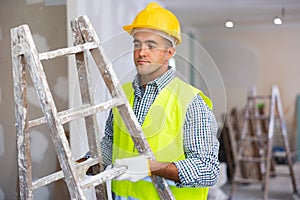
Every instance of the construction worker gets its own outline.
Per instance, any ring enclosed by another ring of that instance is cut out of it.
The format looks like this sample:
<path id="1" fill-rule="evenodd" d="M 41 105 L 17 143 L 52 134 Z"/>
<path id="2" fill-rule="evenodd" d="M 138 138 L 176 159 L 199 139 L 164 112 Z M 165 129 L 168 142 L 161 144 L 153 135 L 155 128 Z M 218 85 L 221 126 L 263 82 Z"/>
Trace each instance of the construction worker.
<path id="1" fill-rule="evenodd" d="M 176 16 L 156 3 L 150 3 L 145 9 L 139 12 L 132 24 L 122 27 L 133 37 L 134 55 L 134 62 L 136 66 L 137 74 L 132 82 L 123 85 L 124 91 L 142 128 L 157 161 L 151 160 L 147 156 L 139 155 L 127 129 L 117 109 L 112 109 L 106 122 L 105 135 L 101 142 L 104 165 L 107 166 L 113 163 L 113 167 L 126 166 L 128 171 L 112 181 L 112 191 L 114 199 L 160 199 L 149 176 L 154 175 L 160 176 L 166 179 L 176 199 L 207 199 L 209 187 L 215 184 L 219 175 L 219 168 L 218 153 L 219 145 L 217 137 L 217 124 L 212 111 L 212 101 L 199 90 L 184 82 L 175 76 L 175 71 L 167 64 L 174 55 L 176 50 L 176 45 L 182 43 L 180 25 Z"/>

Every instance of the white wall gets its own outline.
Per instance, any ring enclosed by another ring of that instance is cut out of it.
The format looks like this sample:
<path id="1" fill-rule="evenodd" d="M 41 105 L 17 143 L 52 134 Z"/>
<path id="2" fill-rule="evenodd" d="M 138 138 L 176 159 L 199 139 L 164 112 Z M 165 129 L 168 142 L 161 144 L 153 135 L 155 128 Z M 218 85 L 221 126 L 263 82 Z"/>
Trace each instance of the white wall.
<path id="1" fill-rule="evenodd" d="M 213 111 L 215 115 L 220 128 L 223 126 L 224 121 L 221 115 L 226 111 L 226 96 L 223 78 L 221 73 L 213 58 L 202 45 L 197 38 L 197 30 L 193 28 L 183 26 L 182 35 L 183 42 L 177 48 L 175 57 L 176 61 L 176 70 L 184 80 L 188 82 L 203 91 L 205 95 L 211 98 L 213 105 Z"/>

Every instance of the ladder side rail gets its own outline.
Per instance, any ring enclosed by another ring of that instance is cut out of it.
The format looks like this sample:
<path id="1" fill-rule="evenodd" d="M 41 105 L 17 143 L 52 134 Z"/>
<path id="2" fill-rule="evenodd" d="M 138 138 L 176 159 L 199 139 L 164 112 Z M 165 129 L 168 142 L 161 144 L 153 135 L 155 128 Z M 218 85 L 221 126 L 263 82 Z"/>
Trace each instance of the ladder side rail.
<path id="1" fill-rule="evenodd" d="M 242 124 L 243 124 L 241 119 L 244 119 L 240 116 L 245 113 L 243 113 L 238 110 L 239 109 L 233 108 L 231 112 L 228 116 L 229 123 L 228 124 L 229 130 L 232 130 L 229 138 L 232 144 L 231 143 L 232 149 L 232 155 L 234 164 L 233 167 L 233 171 L 231 179 L 231 182 L 234 178 L 234 171 L 236 167 L 238 162 L 239 162 L 238 157 L 239 145 L 241 136 L 242 128 Z M 241 167 L 242 169 L 242 165 L 238 167 Z"/>
<path id="2" fill-rule="evenodd" d="M 244 111 L 244 115 L 243 119 L 242 130 L 240 140 L 241 140 L 239 148 L 240 148 L 240 152 L 238 158 L 240 161 L 241 176 L 245 178 L 249 178 L 249 174 L 248 170 L 247 165 L 244 161 L 243 163 L 243 158 L 246 156 L 247 152 L 246 150 L 250 150 L 248 145 L 248 149 L 246 149 L 247 145 L 246 141 L 249 134 L 253 137 L 255 133 L 254 127 L 255 128 L 253 120 L 254 105 L 253 98 L 255 94 L 255 88 L 253 87 L 249 87 L 247 95 L 247 100 L 246 105 Z M 255 157 L 256 156 L 252 153 L 256 154 L 257 146 L 255 143 L 250 141 L 249 145 L 253 148 L 250 149 L 251 157 Z M 259 168 L 259 163 L 255 163 L 255 168 L 256 166 L 258 170 Z"/>
<path id="3" fill-rule="evenodd" d="M 272 89 L 271 94 L 271 99 L 269 111 L 270 115 L 269 114 L 269 119 L 268 136 L 267 153 L 266 172 L 264 178 L 264 199 L 267 200 L 268 198 L 269 184 L 271 165 L 272 151 L 274 130 L 275 120 L 275 101 L 276 99 L 275 94 Z"/>
<path id="4" fill-rule="evenodd" d="M 11 29 L 11 47 L 13 71 L 14 89 L 15 110 L 16 124 L 17 145 L 18 153 L 18 167 L 19 177 L 20 195 L 19 196 L 21 200 L 29 200 L 33 199 L 32 184 L 32 167 L 30 149 L 30 137 L 28 121 L 27 91 L 26 72 L 26 64 L 24 58 L 24 52 L 18 47 L 19 51 L 16 51 L 16 46 L 20 44 L 19 37 L 19 27 Z"/>
<path id="5" fill-rule="evenodd" d="M 242 155 L 242 150 L 243 146 L 240 144 L 242 144 L 242 140 L 238 141 L 239 146 L 237 154 L 237 161 L 236 163 L 234 172 L 232 182 L 231 190 L 229 199 L 232 199 L 233 196 L 236 191 L 239 181 L 239 180 L 242 176 L 243 170 L 243 163 L 241 163 L 240 159 Z M 248 127 L 247 125 L 243 124 L 242 128 L 242 132 L 247 127 Z"/>
<path id="6" fill-rule="evenodd" d="M 91 79 L 90 71 L 89 68 L 87 51 L 82 51 L 84 52 L 76 53 L 75 56 L 79 82 L 82 104 L 87 104 L 94 105 L 94 96 L 92 92 Z M 99 129 L 96 117 L 96 113 L 85 117 L 85 122 L 87 130 L 89 149 L 90 153 L 93 158 L 101 158 L 100 144 Z M 70 24 L 72 25 L 74 45 L 79 45 L 83 43 L 84 42 L 82 39 L 80 32 L 74 23 Z M 101 163 L 102 159 L 98 161 Z"/>
<path id="7" fill-rule="evenodd" d="M 84 50 L 83 52 L 79 52 L 75 54 L 77 70 L 81 96 L 82 104 L 94 104 L 94 96 L 92 90 L 92 84 L 88 60 L 88 50 Z M 98 159 L 99 163 L 98 162 L 97 167 L 92 167 L 92 171 L 96 173 L 98 169 L 98 172 L 103 172 L 104 168 L 102 160 L 100 141 L 100 137 L 98 124 L 96 114 L 95 114 L 84 117 L 85 122 L 89 149 L 92 158 Z M 78 24 L 74 20 L 71 24 L 71 28 L 73 33 L 73 40 L 74 46 L 84 44 L 85 42 L 80 31 Z M 101 184 L 95 187 L 97 199 L 105 200 L 107 199 L 106 188 L 106 184 Z"/>
<path id="8" fill-rule="evenodd" d="M 232 118 L 230 114 L 227 114 L 225 119 L 225 123 L 228 129 L 228 134 L 229 146 L 231 147 L 227 152 L 231 151 L 232 156 L 232 160 L 233 168 L 236 166 L 237 160 L 237 146 L 236 141 L 234 136 L 235 134 L 235 132 L 232 126 Z M 230 157 L 229 155 L 228 157 Z M 233 172 L 232 173 L 233 175 Z"/>
<path id="9" fill-rule="evenodd" d="M 244 174 L 244 163 L 242 163 L 241 158 L 243 154 L 244 150 L 244 145 L 243 145 L 248 129 L 248 121 L 246 120 L 249 116 L 249 107 L 250 101 L 248 97 L 244 109 L 244 116 L 242 120 L 242 125 L 239 141 L 237 141 L 238 145 L 237 152 L 237 160 L 233 177 L 233 181 L 230 194 L 230 199 L 231 199 L 236 191 L 239 181 L 242 177 Z"/>
<path id="10" fill-rule="evenodd" d="M 254 137 L 257 137 L 262 138 L 262 133 L 261 126 L 260 117 L 256 102 L 256 96 L 257 98 L 256 90 L 254 86 L 252 86 L 252 96 L 254 115 L 254 124 L 255 122 L 254 129 Z M 255 148 L 254 149 L 254 153 L 256 157 L 262 158 L 264 157 L 264 153 L 263 142 L 258 141 L 254 142 L 254 141 L 252 142 Z M 265 171 L 265 162 L 260 162 L 257 167 L 258 171 L 258 177 L 261 181 L 263 179 L 263 175 Z"/>
<path id="11" fill-rule="evenodd" d="M 34 44 L 32 36 L 30 32 L 29 27 L 24 25 L 21 29 L 23 34 L 22 36 L 24 40 L 23 42 L 27 43 L 29 47 L 29 51 L 28 54 L 25 54 L 25 57 L 31 77 L 32 81 L 37 92 L 42 109 L 44 114 L 47 119 L 49 129 L 51 133 L 51 137 L 62 169 L 64 173 L 65 179 L 70 192 L 71 198 L 76 199 L 85 199 L 83 192 L 80 187 L 78 183 L 79 178 L 76 172 L 75 163 L 70 150 L 68 141 L 65 134 L 62 124 L 60 122 L 57 112 L 46 78 L 42 65 L 38 57 L 38 54 Z"/>
<path id="12" fill-rule="evenodd" d="M 264 104 L 264 105 L 259 107 L 259 114 L 261 117 L 261 121 L 262 137 L 267 139 L 265 141 L 263 140 L 261 144 L 263 145 L 264 152 L 266 153 L 266 151 L 268 143 L 268 135 L 269 117 L 269 113 L 266 114 L 265 109 L 267 105 L 268 107 L 271 101 L 271 95 L 266 95 L 266 98 L 265 98 L 269 104 Z M 275 174 L 276 169 L 275 168 L 276 164 L 274 159 L 275 158 L 271 157 L 271 169 L 272 174 Z M 266 157 L 266 155 L 263 156 Z M 265 164 L 266 166 L 266 163 Z"/>
<path id="13" fill-rule="evenodd" d="M 249 116 L 250 132 L 250 136 L 251 138 L 260 137 L 261 135 L 261 130 L 259 124 L 258 114 L 256 106 L 256 89 L 254 85 L 250 86 L 248 92 L 248 100 L 250 101 L 249 106 Z M 251 141 L 250 139 L 251 151 L 251 156 L 253 159 L 260 158 L 260 146 L 258 142 L 259 141 Z M 261 173 L 262 166 L 262 162 L 257 162 L 256 161 L 255 166 L 257 173 L 257 179 L 262 180 L 262 171 Z"/>
<path id="14" fill-rule="evenodd" d="M 149 155 L 153 159 L 155 159 L 152 151 L 136 118 L 130 106 L 128 101 L 123 105 L 117 107 L 124 121 L 126 126 L 132 137 L 134 143 L 139 153 Z M 103 50 L 100 45 L 99 48 L 91 50 L 91 53 L 100 72 L 109 90 L 112 97 L 122 97 L 126 100 L 126 97 L 122 88 L 113 69 L 111 64 L 108 60 L 104 55 Z M 82 16 L 77 19 L 83 36 L 86 42 L 90 42 L 95 41 L 100 44 L 99 40 L 96 33 L 91 24 L 86 16 Z M 166 181 L 162 178 L 158 176 L 151 176 L 154 185 L 161 199 L 175 199 Z"/>
<path id="15" fill-rule="evenodd" d="M 294 172 L 293 169 L 293 165 L 291 157 L 291 153 L 289 144 L 289 140 L 287 132 L 286 125 L 283 112 L 282 105 L 281 101 L 280 94 L 278 87 L 274 86 L 272 88 L 272 92 L 275 93 L 275 97 L 277 110 L 281 128 L 282 136 L 284 143 L 286 154 L 287 159 L 289 168 L 291 181 L 293 189 L 293 193 L 297 194 L 298 193 L 297 190 Z"/>
<path id="16" fill-rule="evenodd" d="M 247 119 L 250 119 L 250 111 L 251 113 L 250 109 L 252 105 L 252 103 L 249 97 L 251 96 L 250 90 L 249 92 L 248 90 L 248 95 L 246 96 L 248 96 L 245 107 L 244 108 L 244 112 L 243 117 L 242 128 L 240 137 L 240 141 L 244 140 L 246 138 L 248 129 L 249 127 L 248 128 L 249 122 L 248 124 Z M 242 145 L 240 145 L 239 147 L 240 149 Z"/>
<path id="17" fill-rule="evenodd" d="M 235 166 L 237 162 L 238 148 L 237 144 L 239 136 L 238 137 L 236 136 L 240 134 L 241 129 L 239 125 L 240 125 L 240 122 L 239 113 L 237 109 L 235 110 L 234 110 L 229 114 L 228 115 L 228 124 L 229 130 L 230 130 L 232 134 L 230 134 L 230 141 L 232 141 L 232 151 L 234 163 Z M 234 124 L 234 120 L 235 122 L 235 127 Z"/>
<path id="18" fill-rule="evenodd" d="M 242 129 L 240 135 L 241 133 L 240 138 L 241 139 L 237 142 L 239 143 L 238 148 L 237 159 L 240 159 L 243 155 L 244 150 L 244 146 L 243 144 L 246 137 L 249 126 L 249 124 L 247 120 L 246 119 L 248 115 L 249 117 L 249 102 L 250 104 L 249 100 L 248 100 L 245 107 L 244 114 L 245 117 L 243 119 Z"/>
<path id="19" fill-rule="evenodd" d="M 232 119 L 231 115 L 226 115 L 226 119 L 225 122 L 228 128 L 229 136 L 230 145 L 232 146 L 232 150 L 231 148 L 233 160 L 233 164 L 236 165 L 237 159 L 237 146 L 235 138 L 235 133 L 234 129 L 232 125 Z"/>

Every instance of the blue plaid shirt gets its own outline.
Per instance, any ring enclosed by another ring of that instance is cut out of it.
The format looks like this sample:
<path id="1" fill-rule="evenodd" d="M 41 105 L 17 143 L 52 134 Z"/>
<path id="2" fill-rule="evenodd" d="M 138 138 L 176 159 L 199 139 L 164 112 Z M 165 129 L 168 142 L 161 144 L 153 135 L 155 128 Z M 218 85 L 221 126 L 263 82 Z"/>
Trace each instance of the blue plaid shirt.
<path id="1" fill-rule="evenodd" d="M 192 186 L 208 187 L 215 184 L 219 175 L 219 164 L 218 157 L 219 143 L 217 137 L 217 124 L 213 113 L 207 106 L 203 100 L 199 95 L 196 95 L 188 107 L 184 124 L 183 135 L 184 140 L 183 142 L 186 159 L 174 162 L 178 170 L 180 182 L 176 183 L 177 187 Z M 140 85 L 140 83 L 138 74 L 133 81 L 134 95 L 135 95 L 133 109 L 139 123 L 142 125 L 146 115 L 150 107 L 159 93 L 175 76 L 173 69 L 169 69 L 167 72 L 153 81 L 147 84 L 145 89 Z M 105 166 L 111 164 L 112 156 L 113 130 L 113 118 L 112 111 L 110 111 L 105 128 L 105 135 L 101 141 L 103 161 Z"/>

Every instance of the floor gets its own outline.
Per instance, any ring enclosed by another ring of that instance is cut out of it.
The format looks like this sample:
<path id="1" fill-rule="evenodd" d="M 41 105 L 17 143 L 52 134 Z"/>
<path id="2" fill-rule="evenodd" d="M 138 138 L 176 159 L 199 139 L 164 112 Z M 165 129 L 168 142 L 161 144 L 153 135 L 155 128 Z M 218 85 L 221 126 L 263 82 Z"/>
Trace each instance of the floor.
<path id="1" fill-rule="evenodd" d="M 292 195 L 292 185 L 291 181 L 290 176 L 276 175 L 278 176 L 270 178 L 270 184 L 268 196 L 270 200 L 300 200 L 300 162 L 296 162 L 293 166 L 296 182 L 296 185 L 299 195 Z M 232 200 L 261 200 L 264 196 L 264 192 L 261 188 L 261 184 L 250 184 L 246 185 L 238 185 L 237 189 L 232 198 Z M 276 172 L 282 173 L 289 174 L 289 170 L 287 165 L 276 165 Z M 223 191 L 228 197 L 231 191 L 231 184 L 226 184 L 221 187 Z"/>

